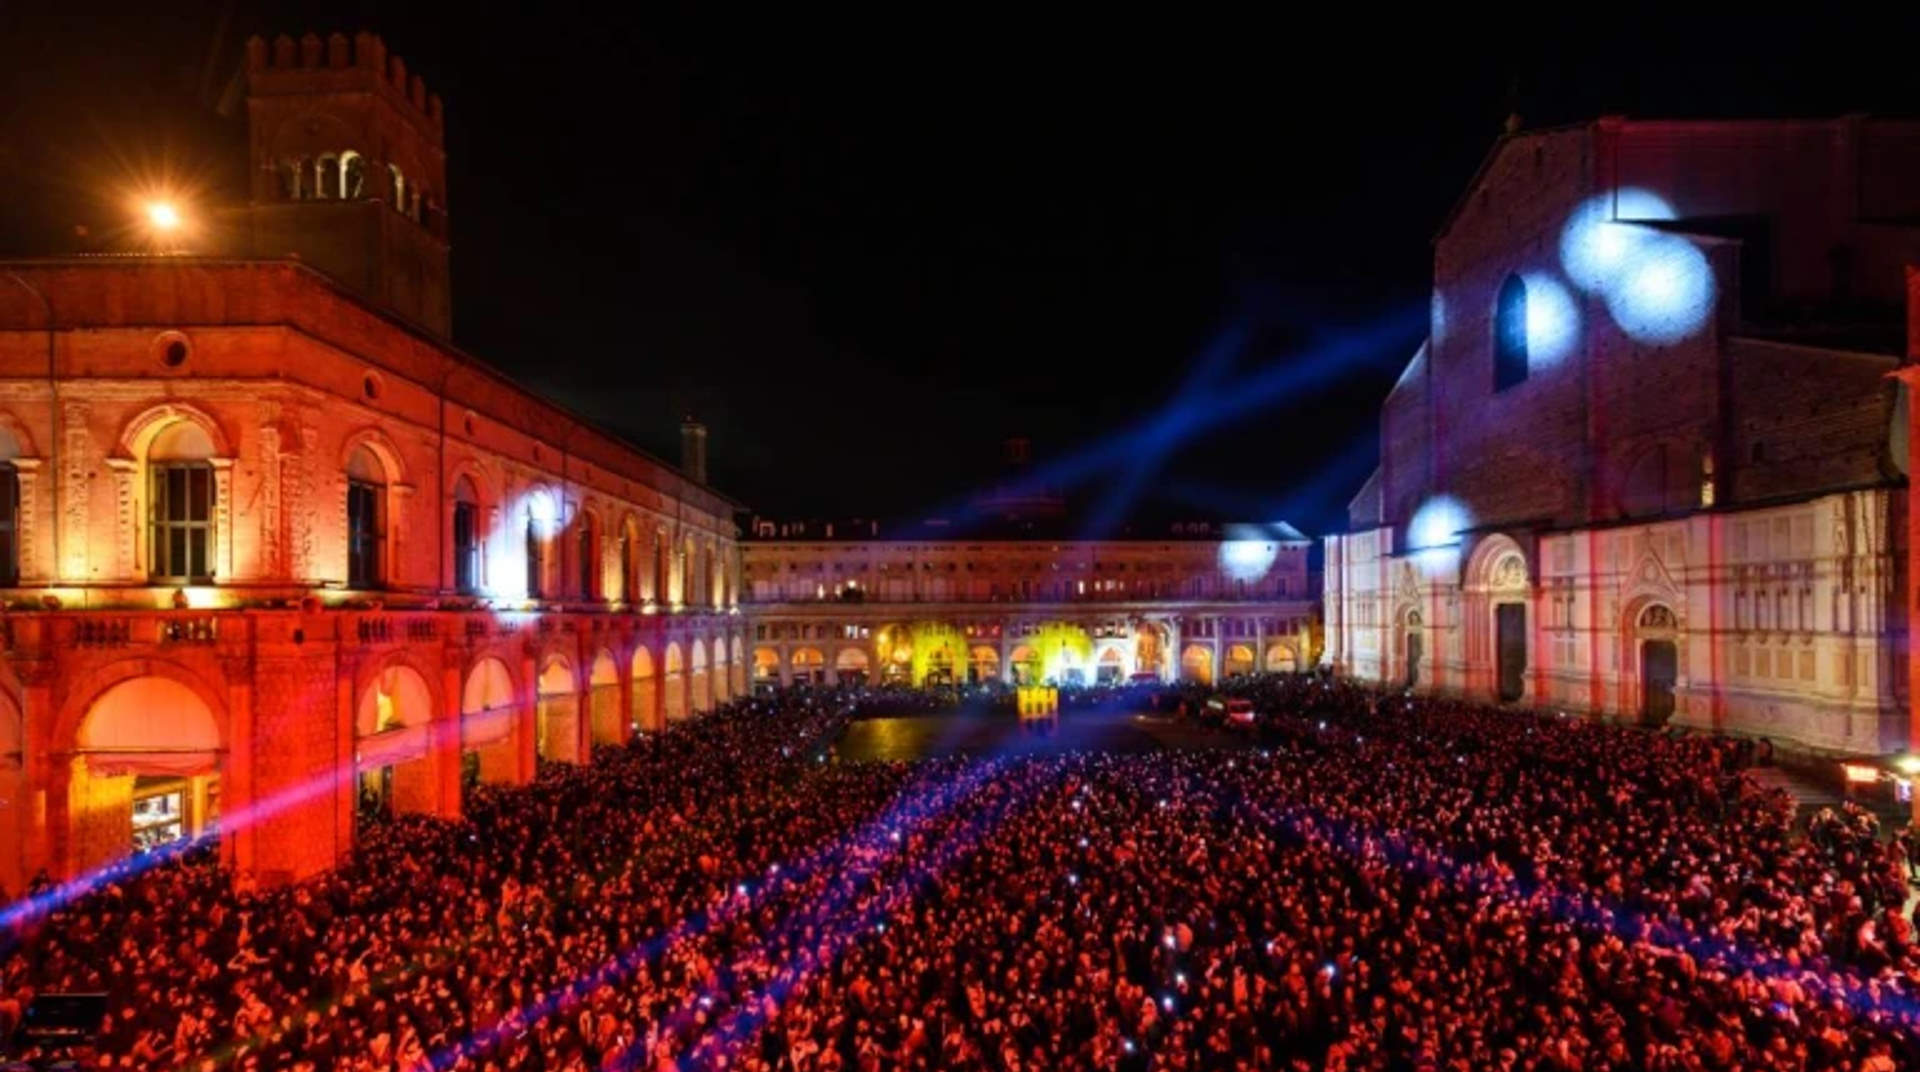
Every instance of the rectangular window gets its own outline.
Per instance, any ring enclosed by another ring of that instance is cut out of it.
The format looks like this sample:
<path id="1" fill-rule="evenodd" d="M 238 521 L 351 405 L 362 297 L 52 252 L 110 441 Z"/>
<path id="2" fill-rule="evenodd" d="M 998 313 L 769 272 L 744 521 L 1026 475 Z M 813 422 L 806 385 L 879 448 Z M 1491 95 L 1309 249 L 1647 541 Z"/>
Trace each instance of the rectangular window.
<path id="1" fill-rule="evenodd" d="M 175 463 L 155 466 L 151 468 L 151 576 L 154 581 L 203 584 L 211 582 L 213 472 L 205 463 Z"/>
<path id="2" fill-rule="evenodd" d="M 380 486 L 350 479 L 347 494 L 348 520 L 348 583 L 351 588 L 364 589 L 380 587 L 382 581 L 380 564 L 383 538 L 380 514 Z"/>
<path id="3" fill-rule="evenodd" d="M 477 591 L 479 573 L 478 512 L 476 504 L 456 501 L 453 517 L 453 530 L 455 585 L 457 591 L 470 594 Z"/>

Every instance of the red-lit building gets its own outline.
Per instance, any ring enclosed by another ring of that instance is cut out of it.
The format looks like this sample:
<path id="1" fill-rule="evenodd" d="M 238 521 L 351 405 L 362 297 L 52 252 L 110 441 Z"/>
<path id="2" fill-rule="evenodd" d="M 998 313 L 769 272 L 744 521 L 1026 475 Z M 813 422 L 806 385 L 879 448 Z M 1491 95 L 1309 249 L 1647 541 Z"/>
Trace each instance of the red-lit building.
<path id="1" fill-rule="evenodd" d="M 705 485 L 705 430 L 689 424 L 682 466 L 668 466 L 533 395 L 451 344 L 441 106 L 372 35 L 250 43 L 246 75 L 252 180 L 244 202 L 188 222 L 171 242 L 188 253 L 12 261 L 0 265 L 0 886 L 15 890 L 36 870 L 72 876 L 152 842 L 217 829 L 226 860 L 273 882 L 327 868 L 352 845 L 360 806 L 457 815 L 466 784 L 528 780 L 539 760 L 582 761 L 590 748 L 707 708 L 747 686 L 734 503 Z"/>

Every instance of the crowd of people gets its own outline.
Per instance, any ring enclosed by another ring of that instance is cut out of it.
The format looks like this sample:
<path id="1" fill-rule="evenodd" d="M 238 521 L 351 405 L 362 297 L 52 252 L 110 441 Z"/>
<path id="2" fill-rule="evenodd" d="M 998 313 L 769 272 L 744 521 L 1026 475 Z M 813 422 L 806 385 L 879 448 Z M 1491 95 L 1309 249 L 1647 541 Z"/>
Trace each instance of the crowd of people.
<path id="1" fill-rule="evenodd" d="M 889 763 L 836 761 L 831 744 L 850 718 L 920 708 L 912 697 L 812 688 L 749 699 L 575 765 L 548 766 L 531 786 L 478 789 L 458 823 L 402 815 L 374 826 L 339 871 L 287 889 L 247 890 L 205 856 L 183 858 L 100 888 L 18 933 L 0 971 L 0 1017 L 45 992 L 106 989 L 110 1012 L 97 1048 L 98 1067 L 381 1072 L 728 1068 L 745 1070 L 1410 1069 L 1886 1070 L 1920 1066 L 1920 950 L 1907 909 L 1909 848 L 1854 811 L 1796 825 L 1789 800 L 1745 776 L 1746 745 L 1376 692 L 1310 675 L 1239 681 L 1266 716 L 1263 735 L 1220 749 L 944 757 Z M 1163 689 L 1107 698 L 1174 711 L 1199 696 Z"/>

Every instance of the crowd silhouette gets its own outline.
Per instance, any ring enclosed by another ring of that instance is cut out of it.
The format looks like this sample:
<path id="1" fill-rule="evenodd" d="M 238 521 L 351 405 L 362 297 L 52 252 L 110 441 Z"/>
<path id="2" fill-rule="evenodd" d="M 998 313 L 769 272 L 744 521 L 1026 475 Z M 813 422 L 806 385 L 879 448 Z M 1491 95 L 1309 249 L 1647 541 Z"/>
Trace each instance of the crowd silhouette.
<path id="1" fill-rule="evenodd" d="M 1237 680 L 1264 715 L 1260 733 L 1228 748 L 1130 753 L 1087 751 L 857 763 L 833 759 L 831 745 L 849 719 L 939 706 L 916 693 L 817 688 L 751 698 L 516 787 L 476 790 L 458 823 L 402 815 L 373 826 L 338 871 L 289 889 L 253 890 L 201 852 L 119 879 L 19 926 L 0 970 L 0 1018 L 10 1027 L 36 993 L 105 989 L 110 1009 L 89 1067 L 274 1070 L 746 1070 L 1407 1069 L 1885 1070 L 1920 1066 L 1920 956 L 1907 906 L 1912 842 L 1852 808 L 1797 826 L 1788 799 L 1753 783 L 1748 744 L 1381 693 L 1307 674 Z M 1144 687 L 1076 696 L 1065 717 L 1103 705 L 1197 712 L 1206 690 Z"/>

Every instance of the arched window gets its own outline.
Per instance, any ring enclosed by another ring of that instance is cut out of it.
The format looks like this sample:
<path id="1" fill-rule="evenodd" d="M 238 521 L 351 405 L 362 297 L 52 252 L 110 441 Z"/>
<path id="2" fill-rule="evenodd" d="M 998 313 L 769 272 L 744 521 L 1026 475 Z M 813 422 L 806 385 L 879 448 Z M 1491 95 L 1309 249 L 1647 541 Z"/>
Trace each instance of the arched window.
<path id="1" fill-rule="evenodd" d="M 365 589 L 380 587 L 384 582 L 385 471 L 378 460 L 366 446 L 358 446 L 350 455 L 347 466 L 348 584 L 350 588 Z"/>
<path id="2" fill-rule="evenodd" d="M 656 604 L 665 604 L 669 601 L 670 565 L 671 552 L 665 532 L 657 532 L 654 541 L 654 577 L 653 600 Z"/>
<path id="3" fill-rule="evenodd" d="M 1518 276 L 1510 274 L 1503 283 L 1497 297 L 1494 332 L 1494 391 L 1500 391 L 1524 381 L 1529 373 L 1528 339 L 1528 300 L 1525 282 Z"/>
<path id="4" fill-rule="evenodd" d="M 346 199 L 356 199 L 363 196 L 366 171 L 366 162 L 358 152 L 348 151 L 341 155 L 342 179 L 341 196 Z"/>
<path id="5" fill-rule="evenodd" d="M 456 483 L 454 490 L 453 519 L 454 583 L 457 591 L 464 594 L 472 594 L 478 591 L 480 574 L 479 506 L 477 493 L 471 480 L 463 475 Z"/>
<path id="6" fill-rule="evenodd" d="M 529 598 L 544 598 L 547 567 L 547 541 L 552 534 L 556 513 L 552 502 L 545 491 L 536 491 L 528 497 L 526 508 L 526 591 Z"/>
<path id="7" fill-rule="evenodd" d="M 596 553 L 597 549 L 592 515 L 583 509 L 577 519 L 576 525 L 578 581 L 580 599 L 591 601 L 595 598 Z"/>
<path id="8" fill-rule="evenodd" d="M 404 213 L 408 202 L 406 181 L 404 175 L 398 166 L 390 163 L 387 167 L 390 180 L 391 196 L 390 203 L 395 210 Z"/>
<path id="9" fill-rule="evenodd" d="M 214 476 L 210 462 L 215 450 L 207 432 L 193 421 L 179 420 L 160 431 L 148 451 L 150 491 L 151 576 L 157 582 L 208 584 L 212 581 Z"/>
<path id="10" fill-rule="evenodd" d="M 638 583 L 637 542 L 632 524 L 630 522 L 622 527 L 618 548 L 620 567 L 621 589 L 621 600 L 631 605 L 637 602 L 639 594 Z"/>

